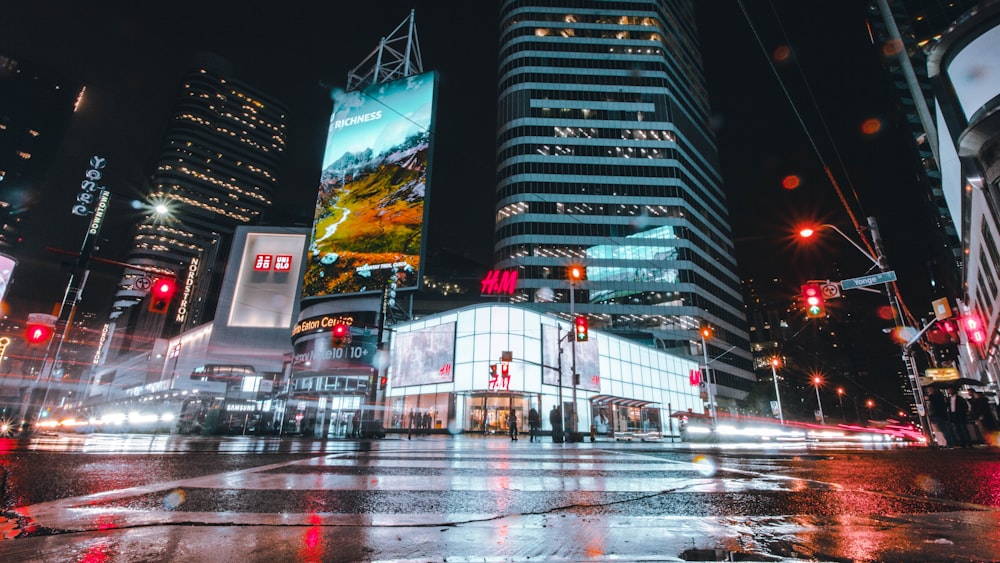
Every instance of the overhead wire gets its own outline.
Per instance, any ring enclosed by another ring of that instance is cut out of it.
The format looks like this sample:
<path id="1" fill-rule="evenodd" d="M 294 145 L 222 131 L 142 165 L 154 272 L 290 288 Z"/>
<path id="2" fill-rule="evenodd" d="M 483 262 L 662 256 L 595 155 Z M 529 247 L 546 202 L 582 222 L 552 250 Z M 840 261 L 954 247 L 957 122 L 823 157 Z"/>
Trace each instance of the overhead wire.
<path id="1" fill-rule="evenodd" d="M 784 94 L 810 145 L 825 173 L 869 256 L 878 256 L 870 240 L 865 234 L 865 229 L 859 221 L 840 184 L 832 171 L 779 72 L 762 39 L 743 1 L 738 0 L 741 11 L 779 86 Z M 841 172 L 847 180 L 848 188 L 854 200 L 863 213 L 863 205 L 855 187 L 848 174 L 842 158 L 807 78 L 803 72 L 800 64 L 794 64 L 828 141 Z M 893 280 L 892 284 L 900 310 L 901 321 L 909 322 L 912 326 L 917 324 L 915 318 L 903 302 L 897 284 Z M 792 45 L 773 3 L 769 1 L 768 4 L 781 31 L 781 35 L 786 45 Z"/>

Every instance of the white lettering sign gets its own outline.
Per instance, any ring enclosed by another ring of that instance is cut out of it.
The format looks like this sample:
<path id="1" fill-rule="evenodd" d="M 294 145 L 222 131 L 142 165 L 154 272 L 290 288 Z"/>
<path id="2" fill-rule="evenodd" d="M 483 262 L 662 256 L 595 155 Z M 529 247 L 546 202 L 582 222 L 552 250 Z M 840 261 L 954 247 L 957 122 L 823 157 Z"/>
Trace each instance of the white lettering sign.
<path id="1" fill-rule="evenodd" d="M 193 289 L 194 282 L 196 278 L 199 267 L 199 258 L 192 258 L 188 270 L 180 303 L 175 317 L 175 321 L 180 323 L 184 322 L 189 311 L 188 309 Z"/>
<path id="2" fill-rule="evenodd" d="M 72 208 L 72 214 L 80 216 L 86 216 L 90 214 L 91 210 L 91 205 L 94 200 L 92 195 L 96 192 L 105 192 L 105 186 L 98 186 L 97 182 L 103 178 L 103 170 L 106 166 L 106 159 L 95 155 L 90 158 L 90 168 L 85 173 L 85 179 L 81 182 L 80 191 L 77 195 L 77 202 Z"/>
<path id="3" fill-rule="evenodd" d="M 382 118 L 382 110 L 378 110 L 373 112 L 363 114 L 355 116 L 352 116 L 341 119 L 334 120 L 334 128 L 337 129 L 354 125 L 365 122 L 377 120 Z"/>

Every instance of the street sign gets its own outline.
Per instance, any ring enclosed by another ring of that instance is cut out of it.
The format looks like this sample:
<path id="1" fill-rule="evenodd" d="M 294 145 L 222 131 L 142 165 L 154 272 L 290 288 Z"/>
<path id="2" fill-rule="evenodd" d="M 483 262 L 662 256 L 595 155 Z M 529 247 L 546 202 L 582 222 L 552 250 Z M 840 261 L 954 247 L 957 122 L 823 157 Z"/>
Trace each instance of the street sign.
<path id="1" fill-rule="evenodd" d="M 845 290 L 881 284 L 896 281 L 897 277 L 894 271 L 888 271 L 872 275 L 848 279 L 841 281 L 841 288 Z"/>
<path id="2" fill-rule="evenodd" d="M 833 282 L 825 282 L 821 284 L 821 292 L 824 299 L 832 299 L 837 298 L 841 296 L 840 287 L 837 283 Z"/>
<path id="3" fill-rule="evenodd" d="M 935 319 L 938 321 L 946 320 L 952 316 L 952 312 L 948 298 L 940 298 L 932 302 L 933 310 L 935 315 Z"/>
<path id="4" fill-rule="evenodd" d="M 133 286 L 136 290 L 143 291 L 148 291 L 152 284 L 152 280 L 147 277 L 138 277 L 133 281 Z"/>

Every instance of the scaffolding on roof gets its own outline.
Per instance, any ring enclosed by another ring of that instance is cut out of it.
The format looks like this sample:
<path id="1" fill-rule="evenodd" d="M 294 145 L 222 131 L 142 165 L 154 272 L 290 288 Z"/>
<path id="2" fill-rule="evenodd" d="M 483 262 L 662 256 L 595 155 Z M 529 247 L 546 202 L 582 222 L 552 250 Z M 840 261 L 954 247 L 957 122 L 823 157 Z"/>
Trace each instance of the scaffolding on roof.
<path id="1" fill-rule="evenodd" d="M 354 91 L 370 85 L 397 80 L 423 72 L 423 68 L 415 24 L 415 10 L 411 10 L 409 16 L 387 37 L 383 37 L 376 48 L 358 65 L 348 72 L 347 91 Z"/>

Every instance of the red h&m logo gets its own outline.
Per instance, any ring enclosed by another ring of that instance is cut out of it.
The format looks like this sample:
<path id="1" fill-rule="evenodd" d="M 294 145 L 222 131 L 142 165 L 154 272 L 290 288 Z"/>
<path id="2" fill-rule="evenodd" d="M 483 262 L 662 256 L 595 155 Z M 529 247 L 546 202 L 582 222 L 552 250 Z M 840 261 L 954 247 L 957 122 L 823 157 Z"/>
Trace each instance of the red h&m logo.
<path id="1" fill-rule="evenodd" d="M 512 295 L 515 293 L 518 274 L 518 270 L 506 270 L 500 271 L 491 269 L 481 281 L 481 295 L 503 294 Z"/>
<path id="2" fill-rule="evenodd" d="M 280 255 L 258 254 L 254 260 L 254 271 L 269 271 L 273 269 L 275 271 L 291 271 L 292 255 Z"/>

